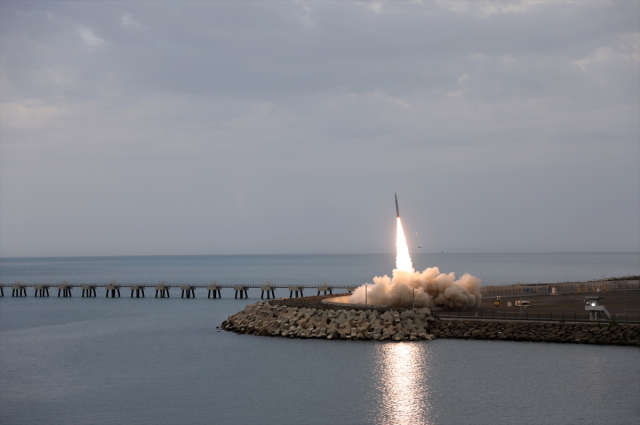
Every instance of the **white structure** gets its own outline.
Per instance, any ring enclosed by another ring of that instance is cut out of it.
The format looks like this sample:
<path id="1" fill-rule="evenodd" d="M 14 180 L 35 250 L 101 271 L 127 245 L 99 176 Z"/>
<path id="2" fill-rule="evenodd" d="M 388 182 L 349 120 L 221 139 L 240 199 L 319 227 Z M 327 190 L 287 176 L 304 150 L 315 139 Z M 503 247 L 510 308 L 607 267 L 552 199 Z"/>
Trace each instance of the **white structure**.
<path id="1" fill-rule="evenodd" d="M 323 282 L 321 286 L 318 286 L 317 290 L 318 292 L 318 297 L 320 294 L 320 292 L 324 291 L 324 295 L 326 295 L 328 291 L 331 295 L 332 293 L 333 287 L 329 286 L 329 283 L 327 282 Z"/>
<path id="2" fill-rule="evenodd" d="M 601 320 L 601 312 L 605 312 L 604 313 L 607 317 L 607 318 L 611 319 L 611 317 L 605 306 L 599 304 L 599 300 L 604 298 L 596 296 L 586 296 L 585 299 L 586 305 L 584 310 L 589 311 L 589 320 Z"/>
<path id="3" fill-rule="evenodd" d="M 208 292 L 208 297 L 209 299 L 213 292 L 213 298 L 218 298 L 216 297 L 222 298 L 221 295 L 221 287 L 219 286 L 217 281 L 212 281 L 210 285 L 206 288 Z"/>
<path id="4" fill-rule="evenodd" d="M 261 288 L 261 299 L 263 299 L 264 294 L 266 290 L 267 295 L 267 299 L 270 299 L 272 295 L 274 299 L 275 297 L 275 288 L 272 287 L 272 283 L 271 281 L 267 281 Z"/>
<path id="5" fill-rule="evenodd" d="M 289 298 L 293 298 L 293 294 L 295 291 L 296 298 L 298 297 L 298 293 L 300 293 L 300 296 L 304 297 L 303 292 L 304 287 L 302 286 L 289 286 L 290 296 Z"/>

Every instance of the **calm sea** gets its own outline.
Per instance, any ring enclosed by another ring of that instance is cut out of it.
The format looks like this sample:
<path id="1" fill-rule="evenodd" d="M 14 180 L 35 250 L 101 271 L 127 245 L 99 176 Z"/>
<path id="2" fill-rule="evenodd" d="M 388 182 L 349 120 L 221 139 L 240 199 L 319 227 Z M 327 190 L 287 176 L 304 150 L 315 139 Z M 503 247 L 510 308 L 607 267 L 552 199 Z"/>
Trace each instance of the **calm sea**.
<path id="1" fill-rule="evenodd" d="M 390 274 L 395 265 L 395 254 L 371 254 L 367 255 L 272 255 L 184 256 L 82 257 L 47 258 L 0 258 L 0 283 L 12 283 L 18 280 L 30 283 L 59 283 L 65 280 L 76 283 L 104 283 L 115 280 L 121 283 L 156 283 L 162 280 L 172 283 L 208 283 L 212 281 L 234 284 L 240 283 L 261 284 L 267 281 L 284 285 L 295 284 L 316 285 L 324 281 L 337 285 L 351 285 L 372 282 L 372 277 Z M 517 283 L 552 283 L 568 281 L 585 281 L 615 276 L 640 275 L 640 253 L 546 253 L 542 254 L 412 254 L 413 265 L 418 271 L 431 267 L 439 267 L 441 272 L 454 272 L 459 276 L 466 272 L 482 279 L 484 285 L 503 285 Z"/>
<path id="2" fill-rule="evenodd" d="M 441 340 L 406 343 L 355 342 L 257 337 L 220 332 L 215 326 L 247 304 L 247 300 L 233 299 L 231 290 L 223 290 L 223 299 L 207 299 L 205 290 L 196 291 L 197 299 L 181 299 L 175 289 L 171 299 L 129 298 L 127 289 L 121 299 L 107 299 L 99 288 L 98 298 L 56 298 L 34 298 L 32 288 L 27 298 L 0 297 L 0 424 L 489 424 L 640 424 L 640 352 L 637 348 L 492 341 Z M 395 260 L 392 255 L 299 256 L 227 256 L 0 259 L 0 280 L 4 283 L 23 282 L 137 282 L 206 283 L 214 279 L 222 283 L 316 283 L 352 284 L 371 280 L 372 275 L 389 273 Z M 640 254 L 450 254 L 413 256 L 417 269 L 437 265 L 442 271 L 469 272 L 482 278 L 485 284 L 529 283 L 595 279 L 604 276 L 640 274 Z M 259 298 L 258 290 L 248 290 L 253 303 Z"/>

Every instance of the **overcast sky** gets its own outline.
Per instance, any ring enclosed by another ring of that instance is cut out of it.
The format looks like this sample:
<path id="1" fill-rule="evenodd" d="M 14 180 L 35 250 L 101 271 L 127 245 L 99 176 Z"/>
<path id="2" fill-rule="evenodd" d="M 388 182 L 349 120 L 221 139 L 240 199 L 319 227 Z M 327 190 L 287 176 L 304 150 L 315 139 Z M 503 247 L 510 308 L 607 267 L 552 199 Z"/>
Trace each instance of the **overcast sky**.
<path id="1" fill-rule="evenodd" d="M 14 2 L 0 1 L 0 256 L 301 253 L 394 253 L 396 191 L 411 252 L 489 252 L 640 251 L 640 2 L 350 2 L 167 2 Z"/>

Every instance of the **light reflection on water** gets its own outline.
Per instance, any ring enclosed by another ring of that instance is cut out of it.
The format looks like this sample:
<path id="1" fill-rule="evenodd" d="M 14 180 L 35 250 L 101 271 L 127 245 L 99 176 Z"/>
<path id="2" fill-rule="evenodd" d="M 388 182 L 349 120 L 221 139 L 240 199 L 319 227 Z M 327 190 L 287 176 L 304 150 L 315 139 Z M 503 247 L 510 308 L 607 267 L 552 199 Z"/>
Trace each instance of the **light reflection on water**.
<path id="1" fill-rule="evenodd" d="M 376 420 L 382 424 L 430 424 L 434 422 L 433 414 L 431 410 L 429 380 L 429 362 L 431 355 L 428 344 L 408 343 L 389 343 L 378 345 L 375 370 L 378 381 L 376 386 L 380 409 Z"/>
<path id="2" fill-rule="evenodd" d="M 207 299 L 205 289 L 198 289 L 196 299 L 128 298 L 63 298 L 5 297 L 0 299 L 0 424 L 85 425 L 155 424 L 159 425 L 312 424 L 393 424 L 466 425 L 505 424 L 521 425 L 592 424 L 640 424 L 640 365 L 637 348 L 608 346 L 443 339 L 411 342 L 337 341 L 259 337 L 219 331 L 214 327 L 255 299 Z"/>

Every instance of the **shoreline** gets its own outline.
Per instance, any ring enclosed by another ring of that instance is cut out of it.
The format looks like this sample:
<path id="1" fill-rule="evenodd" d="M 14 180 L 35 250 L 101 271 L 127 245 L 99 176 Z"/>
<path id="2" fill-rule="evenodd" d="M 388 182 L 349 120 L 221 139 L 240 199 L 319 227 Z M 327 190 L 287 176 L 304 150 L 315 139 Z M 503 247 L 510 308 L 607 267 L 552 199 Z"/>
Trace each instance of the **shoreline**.
<path id="1" fill-rule="evenodd" d="M 249 305 L 243 310 L 229 317 L 218 328 L 239 334 L 308 339 L 390 341 L 432 340 L 438 338 L 475 339 L 563 343 L 575 343 L 640 347 L 640 325 L 628 324 L 589 322 L 539 321 L 531 322 L 519 320 L 441 318 L 427 307 L 413 309 L 382 306 L 357 306 L 326 304 L 320 301 L 333 296 L 316 296 L 310 297 L 264 301 Z"/>

